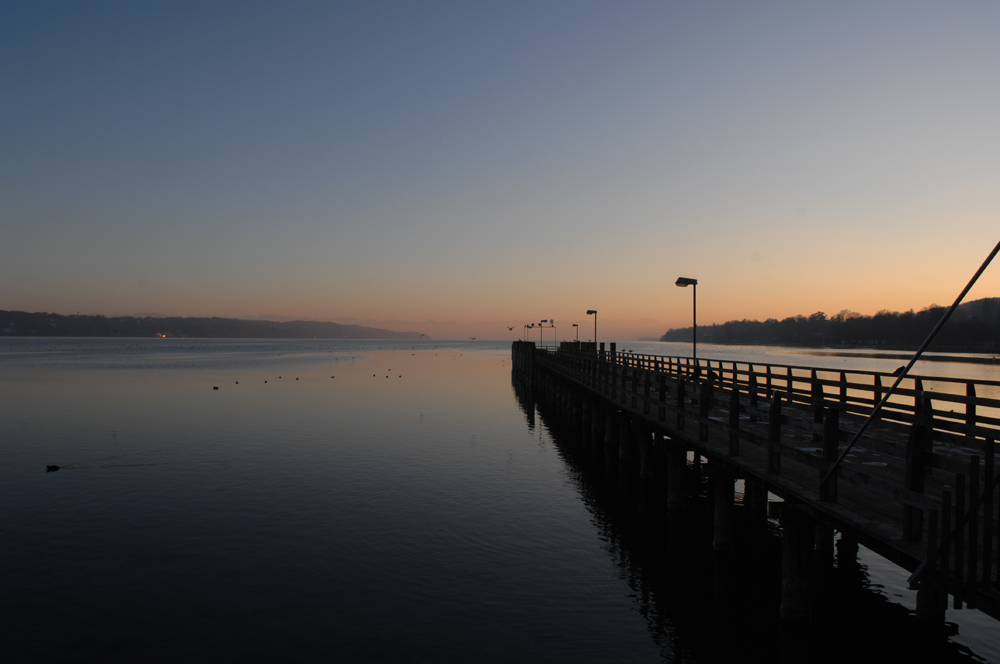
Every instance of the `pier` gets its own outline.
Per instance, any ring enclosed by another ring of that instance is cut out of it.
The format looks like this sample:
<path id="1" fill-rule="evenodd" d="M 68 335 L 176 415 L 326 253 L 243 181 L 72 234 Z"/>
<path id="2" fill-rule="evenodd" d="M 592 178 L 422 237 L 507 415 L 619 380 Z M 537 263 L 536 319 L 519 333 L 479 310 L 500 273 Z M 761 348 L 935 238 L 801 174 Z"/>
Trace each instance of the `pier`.
<path id="1" fill-rule="evenodd" d="M 917 616 L 931 624 L 943 624 L 946 608 L 972 607 L 1000 620 L 1000 554 L 998 508 L 997 435 L 1000 431 L 1000 382 L 909 375 L 839 466 L 834 463 L 895 378 L 894 374 L 635 354 L 585 343 L 565 342 L 557 349 L 540 349 L 532 342 L 513 342 L 512 361 L 514 376 L 544 394 L 575 433 L 576 443 L 619 473 L 659 490 L 666 512 L 684 511 L 688 499 L 690 470 L 707 473 L 713 548 L 719 556 L 731 555 L 739 529 L 733 527 L 737 480 L 743 481 L 742 510 L 763 529 L 769 515 L 779 519 L 782 533 L 781 619 L 791 624 L 810 622 L 823 565 L 832 564 L 835 534 L 839 532 L 838 559 L 861 544 L 910 572 L 909 586 L 917 591 Z"/>

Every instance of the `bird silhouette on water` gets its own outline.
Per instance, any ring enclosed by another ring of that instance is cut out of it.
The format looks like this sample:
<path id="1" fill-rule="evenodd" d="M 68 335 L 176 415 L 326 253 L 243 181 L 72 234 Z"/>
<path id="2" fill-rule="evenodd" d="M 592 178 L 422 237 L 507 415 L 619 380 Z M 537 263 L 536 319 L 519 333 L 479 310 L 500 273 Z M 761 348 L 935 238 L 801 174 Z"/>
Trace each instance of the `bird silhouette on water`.
<path id="1" fill-rule="evenodd" d="M 47 465 L 46 467 L 46 471 L 47 473 L 51 472 L 55 472 L 59 470 L 61 466 L 55 465 Z"/>

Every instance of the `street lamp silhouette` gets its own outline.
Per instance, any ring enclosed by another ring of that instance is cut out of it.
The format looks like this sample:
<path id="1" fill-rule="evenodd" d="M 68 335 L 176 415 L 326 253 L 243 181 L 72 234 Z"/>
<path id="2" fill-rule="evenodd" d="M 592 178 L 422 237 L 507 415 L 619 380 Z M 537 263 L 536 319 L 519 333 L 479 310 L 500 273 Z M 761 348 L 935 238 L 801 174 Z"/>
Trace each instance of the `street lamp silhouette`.
<path id="1" fill-rule="evenodd" d="M 573 327 L 576 328 L 576 341 L 579 342 L 579 328 L 578 324 L 572 324 Z"/>
<path id="2" fill-rule="evenodd" d="M 596 346 L 597 340 L 597 310 L 589 310 L 585 314 L 594 316 L 594 342 Z"/>
<path id="3" fill-rule="evenodd" d="M 693 358 L 695 361 L 696 366 L 697 364 L 697 356 L 696 352 L 697 348 L 696 295 L 696 287 L 698 283 L 697 279 L 683 277 L 679 277 L 675 283 L 676 286 L 681 287 L 687 287 L 689 284 L 693 289 Z"/>
<path id="4" fill-rule="evenodd" d="M 540 335 L 540 346 L 544 348 L 543 333 L 543 325 L 541 324 L 548 322 L 548 319 L 544 319 L 539 323 Z"/>

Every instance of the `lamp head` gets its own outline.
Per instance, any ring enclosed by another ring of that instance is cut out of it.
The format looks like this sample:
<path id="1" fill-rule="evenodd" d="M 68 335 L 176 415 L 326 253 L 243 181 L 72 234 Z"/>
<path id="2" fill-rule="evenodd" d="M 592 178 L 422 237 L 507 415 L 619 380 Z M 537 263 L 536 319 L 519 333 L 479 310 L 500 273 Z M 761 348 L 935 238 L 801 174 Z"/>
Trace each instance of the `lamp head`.
<path id="1" fill-rule="evenodd" d="M 589 310 L 585 313 L 588 315 L 596 315 L 598 311 L 594 310 Z"/>
<path id="2" fill-rule="evenodd" d="M 698 281 L 693 278 L 679 277 L 675 283 L 676 286 L 681 287 L 686 287 L 689 285 L 697 285 Z"/>
<path id="3" fill-rule="evenodd" d="M 549 322 L 548 319 L 544 319 L 539 323 L 544 323 Z"/>

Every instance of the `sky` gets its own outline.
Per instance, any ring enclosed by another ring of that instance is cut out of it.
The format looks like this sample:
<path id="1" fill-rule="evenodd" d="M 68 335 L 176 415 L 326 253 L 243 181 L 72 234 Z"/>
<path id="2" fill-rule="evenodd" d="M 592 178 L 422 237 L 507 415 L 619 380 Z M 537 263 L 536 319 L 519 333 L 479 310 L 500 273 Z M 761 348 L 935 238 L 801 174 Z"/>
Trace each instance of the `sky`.
<path id="1" fill-rule="evenodd" d="M 1000 238 L 1000 4 L 983 2 L 902 3 L 524 2 L 4 2 L 0 10 L 0 309 L 117 315 L 151 312 L 180 316 L 277 317 L 390 323 L 399 329 L 461 330 L 461 337 L 508 338 L 508 327 L 555 318 L 560 337 L 593 336 L 588 309 L 599 310 L 599 338 L 654 336 L 691 323 L 691 290 L 673 286 L 678 275 L 698 278 L 698 324 L 855 310 L 865 314 L 951 303 Z M 966 298 L 1000 296 L 1000 260 Z"/>

